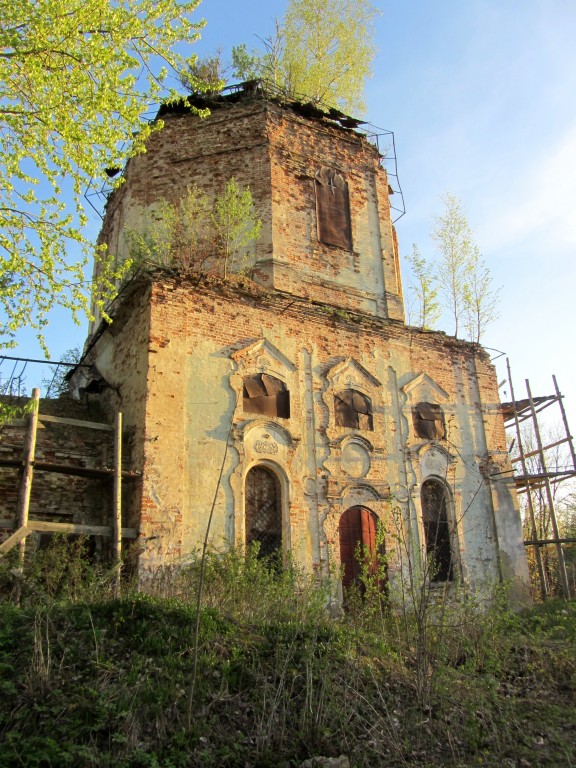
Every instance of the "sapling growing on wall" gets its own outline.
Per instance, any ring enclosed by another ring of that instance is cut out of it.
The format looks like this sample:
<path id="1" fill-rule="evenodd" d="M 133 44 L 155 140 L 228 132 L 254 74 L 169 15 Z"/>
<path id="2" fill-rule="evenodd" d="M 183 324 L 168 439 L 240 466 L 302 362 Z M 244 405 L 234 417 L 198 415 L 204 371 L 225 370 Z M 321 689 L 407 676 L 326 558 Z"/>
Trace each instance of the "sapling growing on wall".
<path id="1" fill-rule="evenodd" d="M 413 245 L 413 254 L 405 258 L 411 269 L 412 284 L 408 287 L 416 305 L 416 326 L 429 330 L 439 321 L 444 310 L 451 319 L 454 337 L 464 330 L 471 342 L 479 343 L 488 325 L 498 317 L 497 307 L 499 300 L 500 288 L 495 288 L 490 272 L 473 238 L 473 233 L 459 200 L 453 194 L 443 195 L 444 210 L 434 217 L 434 224 L 430 235 L 436 246 L 435 259 L 429 261 L 422 256 L 417 246 Z M 409 323 L 413 321 L 412 307 L 409 303 L 407 310 Z"/>
<path id="2" fill-rule="evenodd" d="M 434 265 L 427 261 L 421 254 L 417 245 L 413 243 L 413 250 L 411 255 L 405 257 L 411 268 L 413 279 L 409 286 L 409 290 L 415 301 L 416 307 L 416 318 L 409 316 L 409 322 L 423 329 L 429 329 L 434 328 L 440 317 L 441 311 L 438 294 L 438 285 Z"/>
<path id="3" fill-rule="evenodd" d="M 233 177 L 228 182 L 223 193 L 219 194 L 216 198 L 211 216 L 211 221 L 215 231 L 219 257 L 223 265 L 223 274 L 226 279 L 231 257 L 240 254 L 250 242 L 259 239 L 261 228 L 261 221 L 254 216 L 252 196 L 249 187 L 241 189 Z"/>
<path id="4" fill-rule="evenodd" d="M 261 40 L 265 51 L 248 50 L 245 44 L 234 47 L 232 53 L 233 75 L 242 80 L 261 78 L 289 96 L 305 99 L 317 104 L 324 104 L 361 115 L 365 109 L 363 97 L 365 82 L 372 72 L 372 64 L 376 51 L 374 40 L 374 21 L 378 11 L 369 0 L 290 0 L 284 18 L 275 22 L 274 34 Z"/>
<path id="5" fill-rule="evenodd" d="M 188 186 L 185 194 L 177 203 L 163 199 L 150 213 L 151 221 L 142 231 L 128 230 L 126 234 L 130 255 L 136 268 L 175 267 L 194 272 L 211 272 L 218 267 L 226 279 L 233 258 L 245 257 L 247 247 L 260 236 L 261 223 L 254 213 L 252 196 L 249 187 L 241 188 L 233 177 L 227 183 L 223 191 L 211 202 L 207 195 L 196 186 Z"/>

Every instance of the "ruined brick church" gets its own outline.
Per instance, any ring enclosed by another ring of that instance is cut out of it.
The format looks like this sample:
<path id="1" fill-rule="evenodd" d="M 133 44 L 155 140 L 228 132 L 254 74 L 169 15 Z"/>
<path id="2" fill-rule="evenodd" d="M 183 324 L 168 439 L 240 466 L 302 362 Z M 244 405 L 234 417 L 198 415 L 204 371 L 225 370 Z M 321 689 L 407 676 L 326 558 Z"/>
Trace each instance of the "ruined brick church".
<path id="1" fill-rule="evenodd" d="M 306 570 L 339 575 L 345 588 L 359 576 L 358 545 L 385 550 L 389 583 L 393 586 L 409 563 L 430 563 L 428 578 L 438 585 L 462 584 L 473 588 L 508 580 L 520 596 L 527 590 L 528 578 L 518 507 L 511 476 L 495 372 L 485 351 L 477 345 L 406 325 L 396 236 L 391 217 L 389 181 L 378 148 L 349 120 L 244 90 L 214 100 L 209 118 L 201 118 L 178 106 L 163 109 L 164 128 L 151 136 L 146 153 L 129 160 L 124 183 L 109 196 L 101 238 L 115 255 L 127 256 L 126 231 L 145 227 L 160 199 L 177 201 L 192 184 L 213 198 L 231 178 L 250 190 L 263 229 L 245 257 L 243 275 L 223 279 L 167 268 L 138 273 L 121 291 L 110 311 L 114 323 L 94 322 L 82 363 L 70 380 L 77 397 L 98 401 L 110 421 L 117 410 L 123 413 L 126 468 L 139 478 L 124 493 L 123 525 L 136 529 L 140 570 L 181 561 L 202 544 L 211 510 L 210 544 L 216 548 L 257 543 L 262 554 L 289 555 Z"/>

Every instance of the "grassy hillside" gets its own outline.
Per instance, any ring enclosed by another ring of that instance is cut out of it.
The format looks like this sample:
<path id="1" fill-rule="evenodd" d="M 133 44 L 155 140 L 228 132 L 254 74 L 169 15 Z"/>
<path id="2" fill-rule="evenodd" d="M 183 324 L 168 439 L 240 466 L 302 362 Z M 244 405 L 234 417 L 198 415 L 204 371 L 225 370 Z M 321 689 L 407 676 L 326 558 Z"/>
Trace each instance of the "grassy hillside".
<path id="1" fill-rule="evenodd" d="M 351 766 L 502 766 L 512 768 L 576 766 L 576 605 L 554 602 L 520 615 L 509 614 L 496 595 L 494 607 L 482 609 L 467 599 L 450 606 L 421 592 L 408 611 L 392 610 L 373 593 L 368 601 L 357 601 L 346 615 L 330 619 L 325 608 L 328 592 L 291 570 L 281 574 L 237 553 L 209 559 L 197 650 L 197 674 L 192 701 L 190 697 L 194 663 L 195 592 L 198 581 L 197 563 L 177 573 L 167 572 L 149 585 L 153 596 L 129 592 L 118 598 L 109 597 L 110 576 L 87 566 L 78 551 L 64 553 L 62 548 L 32 565 L 16 585 L 7 567 L 0 576 L 5 601 L 0 604 L 0 765 L 4 768 L 27 766 L 70 766 L 180 768 L 219 766 L 298 766 L 311 755 L 349 755 Z M 20 605 L 12 604 L 17 591 Z"/>

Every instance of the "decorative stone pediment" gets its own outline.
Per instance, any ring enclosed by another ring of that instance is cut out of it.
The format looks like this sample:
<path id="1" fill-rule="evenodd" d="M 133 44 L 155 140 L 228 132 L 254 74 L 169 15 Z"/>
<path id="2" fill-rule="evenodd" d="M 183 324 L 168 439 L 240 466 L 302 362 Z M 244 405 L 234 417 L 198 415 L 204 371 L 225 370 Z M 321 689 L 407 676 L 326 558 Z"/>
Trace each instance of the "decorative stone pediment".
<path id="1" fill-rule="evenodd" d="M 327 380 L 333 389 L 356 389 L 360 391 L 369 391 L 376 387 L 382 387 L 381 382 L 359 363 L 351 357 L 349 357 L 329 370 L 326 375 Z"/>
<path id="2" fill-rule="evenodd" d="M 257 444 L 261 442 L 268 443 L 268 449 L 264 449 L 262 453 L 274 453 L 274 449 L 270 447 L 273 443 L 290 447 L 293 443 L 293 438 L 288 431 L 278 424 L 264 419 L 258 419 L 247 423 L 245 427 L 242 431 L 242 438 L 244 443 Z"/>
<path id="3" fill-rule="evenodd" d="M 238 366 L 259 372 L 276 373 L 282 378 L 295 372 L 296 368 L 294 364 L 279 350 L 270 342 L 266 339 L 262 339 L 232 353 L 231 356 Z"/>
<path id="4" fill-rule="evenodd" d="M 449 402 L 449 396 L 442 387 L 433 380 L 428 374 L 420 373 L 400 388 L 406 396 L 408 402 L 412 404 L 420 402 L 445 403 Z"/>
<path id="5" fill-rule="evenodd" d="M 237 441 L 236 446 L 242 456 L 245 467 L 255 463 L 262 463 L 271 462 L 281 467 L 286 471 L 290 457 L 293 453 L 298 443 L 292 437 L 288 431 L 278 424 L 264 419 L 258 419 L 248 423 L 243 430 L 237 430 Z"/>
<path id="6" fill-rule="evenodd" d="M 456 456 L 452 455 L 444 446 L 438 442 L 421 444 L 413 449 L 412 454 L 418 458 L 419 477 L 420 483 L 429 476 L 437 476 L 443 478 L 447 477 L 451 466 L 456 463 Z"/>

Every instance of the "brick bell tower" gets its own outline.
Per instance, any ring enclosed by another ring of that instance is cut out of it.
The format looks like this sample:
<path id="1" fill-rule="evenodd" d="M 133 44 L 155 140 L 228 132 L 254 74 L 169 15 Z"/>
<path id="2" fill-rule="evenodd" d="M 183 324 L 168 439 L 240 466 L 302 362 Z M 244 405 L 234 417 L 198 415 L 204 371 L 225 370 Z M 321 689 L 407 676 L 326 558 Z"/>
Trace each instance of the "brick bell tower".
<path id="1" fill-rule="evenodd" d="M 233 176 L 241 187 L 250 187 L 258 217 L 263 221 L 262 233 L 250 257 L 250 276 L 254 281 L 275 290 L 379 317 L 404 321 L 403 298 L 395 232 L 390 215 L 389 182 L 377 147 L 363 134 L 343 126 L 339 121 L 295 102 L 288 108 L 249 91 L 210 102 L 212 112 L 208 118 L 199 118 L 181 106 L 165 107 L 159 113 L 165 127 L 151 137 L 146 153 L 132 159 L 126 169 L 125 184 L 109 198 L 101 238 L 114 254 L 127 258 L 126 229 L 145 229 L 159 199 L 178 201 L 192 184 L 213 198 Z"/>
<path id="2" fill-rule="evenodd" d="M 230 278 L 186 272 L 178 264 L 138 274 L 120 293 L 110 310 L 112 326 L 95 319 L 83 359 L 99 376 L 100 401 L 108 412 L 123 411 L 130 468 L 142 478 L 126 507 L 124 524 L 138 528 L 140 572 L 180 561 L 199 549 L 210 521 L 209 538 L 213 547 L 258 544 L 262 553 L 290 556 L 305 569 L 341 575 L 340 592 L 358 577 L 357 545 L 376 546 L 377 530 L 386 551 L 391 594 L 407 573 L 406 546 L 413 562 L 430 563 L 430 580 L 474 587 L 500 579 L 510 580 L 522 600 L 528 577 L 515 491 L 505 480 L 509 465 L 495 373 L 485 352 L 476 345 L 406 326 L 396 239 L 391 217 L 388 180 L 378 149 L 356 128 L 359 123 L 336 113 L 322 114 L 307 104 L 279 102 L 250 87 L 212 100 L 210 117 L 200 118 L 180 104 L 162 109 L 163 128 L 152 135 L 145 153 L 128 161 L 124 183 L 108 199 L 101 239 L 118 258 L 128 257 L 127 230 L 144 230 L 154 219 L 160 199 L 177 202 L 192 185 L 213 199 L 233 177 L 241 187 L 249 186 L 262 232 L 242 259 L 243 277 Z M 73 383 L 78 391 L 90 387 L 79 370 Z"/>

